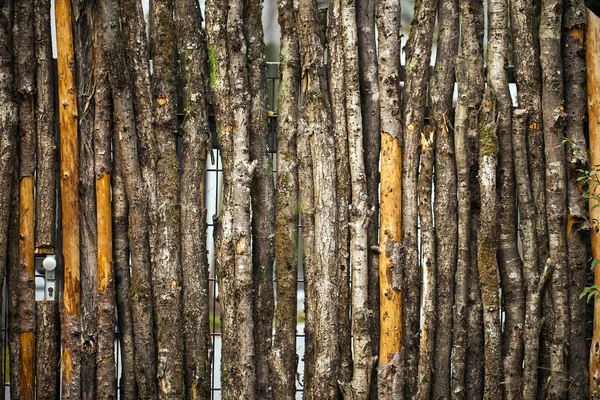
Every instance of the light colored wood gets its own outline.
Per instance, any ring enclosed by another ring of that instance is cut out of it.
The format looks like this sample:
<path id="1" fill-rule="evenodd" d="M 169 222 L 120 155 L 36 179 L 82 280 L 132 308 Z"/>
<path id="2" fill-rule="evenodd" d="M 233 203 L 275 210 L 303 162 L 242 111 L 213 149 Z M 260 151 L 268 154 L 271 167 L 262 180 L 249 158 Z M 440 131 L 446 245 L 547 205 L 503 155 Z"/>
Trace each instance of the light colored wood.
<path id="1" fill-rule="evenodd" d="M 600 164 L 600 131 L 599 127 L 600 121 L 600 79 L 598 75 L 600 71 L 600 19 L 587 9 L 587 27 L 586 54 L 588 101 L 590 158 L 591 167 L 596 170 Z M 597 395 L 600 378 L 600 299 L 596 299 L 594 305 L 593 334 L 590 355 L 589 385 L 592 396 Z M 596 260 L 600 259 L 600 233 L 596 232 L 597 222 L 593 222 L 591 233 L 592 256 Z M 600 207 L 593 208 L 599 202 L 591 197 L 589 203 L 591 221 L 600 221 Z M 597 264 L 594 269 L 594 284 L 600 284 L 600 268 Z M 600 189 L 592 181 L 589 186 L 590 194 L 600 194 Z"/>
<path id="2" fill-rule="evenodd" d="M 112 280 L 113 273 L 112 270 L 112 231 L 111 208 L 110 185 L 110 175 L 105 172 L 100 178 L 96 180 L 96 203 L 97 221 L 98 243 L 98 290 L 103 292 Z"/>
<path id="3" fill-rule="evenodd" d="M 20 353 L 21 357 L 20 368 L 20 390 L 21 398 L 25 400 L 35 399 L 35 372 L 36 368 L 35 357 L 35 332 L 22 332 L 20 336 Z"/>
<path id="4" fill-rule="evenodd" d="M 395 353 L 401 350 L 402 324 L 402 294 L 400 290 L 395 290 L 392 285 L 391 259 L 386 252 L 386 246 L 390 236 L 396 242 L 401 242 L 401 226 L 402 222 L 401 203 L 401 195 L 402 181 L 401 177 L 402 165 L 402 150 L 397 139 L 384 132 L 381 138 L 381 150 L 380 217 L 380 266 L 379 270 L 380 284 L 380 360 L 383 364 L 387 364 Z"/>

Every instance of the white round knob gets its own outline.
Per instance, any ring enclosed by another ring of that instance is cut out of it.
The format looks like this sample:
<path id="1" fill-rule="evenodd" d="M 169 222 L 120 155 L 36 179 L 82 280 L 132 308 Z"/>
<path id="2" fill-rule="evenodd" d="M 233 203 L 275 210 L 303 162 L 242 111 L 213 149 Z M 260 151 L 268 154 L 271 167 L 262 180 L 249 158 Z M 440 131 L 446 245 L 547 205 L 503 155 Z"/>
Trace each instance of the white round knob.
<path id="1" fill-rule="evenodd" d="M 52 271 L 56 268 L 57 264 L 55 257 L 56 256 L 52 256 L 48 255 L 43 261 L 43 266 L 46 271 Z"/>

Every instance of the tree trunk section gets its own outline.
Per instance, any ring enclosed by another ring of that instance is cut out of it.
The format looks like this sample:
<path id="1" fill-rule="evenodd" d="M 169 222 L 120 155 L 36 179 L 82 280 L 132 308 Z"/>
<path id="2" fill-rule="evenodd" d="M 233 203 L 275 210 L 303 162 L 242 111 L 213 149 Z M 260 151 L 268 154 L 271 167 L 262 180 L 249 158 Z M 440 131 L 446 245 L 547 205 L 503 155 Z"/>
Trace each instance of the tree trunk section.
<path id="1" fill-rule="evenodd" d="M 444 0 L 438 2 L 438 18 L 439 34 L 435 69 L 430 81 L 430 101 L 432 113 L 432 125 L 435 132 L 435 167 L 434 181 L 436 193 L 434 204 L 437 280 L 436 290 L 435 323 L 436 328 L 432 386 L 434 399 L 450 397 L 450 384 L 452 337 L 449 333 L 452 329 L 452 319 L 455 291 L 454 282 L 457 265 L 458 221 L 457 208 L 457 167 L 455 157 L 455 141 L 452 133 L 454 112 L 452 102 L 455 74 L 455 63 L 458 47 L 459 13 L 457 0 Z"/>
<path id="2" fill-rule="evenodd" d="M 298 257 L 298 162 L 297 155 L 298 109 L 300 84 L 299 51 L 294 8 L 292 2 L 283 0 L 279 4 L 279 14 L 278 19 L 281 30 L 281 47 L 280 51 L 277 132 L 277 183 L 275 193 L 275 274 L 276 284 L 275 321 L 275 333 L 273 339 L 271 380 L 273 387 L 273 397 L 278 400 L 291 399 L 295 397 L 297 364 L 296 357 L 296 336 Z"/>
<path id="3" fill-rule="evenodd" d="M 59 340 L 59 318 L 58 303 L 52 299 L 47 301 L 41 301 L 37 303 L 37 336 L 36 349 L 37 353 L 36 368 L 36 398 L 42 400 L 57 400 L 59 397 L 59 379 L 60 371 L 57 367 L 59 364 L 60 353 Z"/>
<path id="4" fill-rule="evenodd" d="M 15 164 L 15 168 L 10 178 L 13 188 L 10 201 L 10 214 L 8 235 L 7 266 L 8 328 L 8 339 L 9 361 L 10 398 L 21 399 L 21 387 L 20 383 L 21 369 L 19 319 L 19 273 L 20 269 L 19 258 L 19 200 L 20 196 L 19 173 L 19 164 L 18 157 L 16 157 Z"/>
<path id="5" fill-rule="evenodd" d="M 62 218 L 62 236 L 64 280 L 61 315 L 61 342 L 62 396 L 66 399 L 80 399 L 81 384 L 80 313 L 80 270 L 79 235 L 80 227 L 79 218 L 78 134 L 78 118 L 75 82 L 73 39 L 70 4 L 66 1 L 60 0 L 55 3 L 57 40 L 58 88 L 60 132 L 60 175 Z"/>
<path id="6" fill-rule="evenodd" d="M 51 17 L 50 0 L 36 0 L 34 16 L 35 24 L 35 40 L 37 69 L 36 74 L 37 89 L 36 98 L 36 127 L 37 133 L 36 200 L 35 252 L 43 254 L 55 254 L 56 196 L 56 174 L 55 111 L 54 84 L 52 70 L 53 59 L 52 54 Z"/>

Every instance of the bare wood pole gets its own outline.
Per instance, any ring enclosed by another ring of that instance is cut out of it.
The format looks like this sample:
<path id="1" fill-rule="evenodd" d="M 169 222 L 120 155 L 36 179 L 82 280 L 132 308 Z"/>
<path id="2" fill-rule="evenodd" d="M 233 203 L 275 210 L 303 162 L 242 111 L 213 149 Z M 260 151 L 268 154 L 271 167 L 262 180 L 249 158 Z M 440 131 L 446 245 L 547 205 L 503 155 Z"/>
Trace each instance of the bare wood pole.
<path id="1" fill-rule="evenodd" d="M 294 7 L 292 0 L 279 0 L 278 5 L 278 19 L 281 30 L 281 45 L 280 52 L 277 131 L 277 182 L 275 194 L 276 229 L 275 234 L 275 277 L 277 286 L 275 308 L 275 333 L 273 339 L 271 380 L 273 387 L 273 397 L 278 400 L 289 399 L 295 397 L 297 364 L 296 357 L 297 279 L 298 273 L 298 168 L 297 151 L 298 111 L 300 84 L 299 51 Z"/>
<path id="2" fill-rule="evenodd" d="M 37 70 L 36 75 L 37 92 L 36 97 L 37 161 L 36 178 L 36 201 L 35 252 L 41 254 L 55 254 L 56 198 L 56 149 L 55 138 L 56 134 L 55 119 L 55 113 L 54 84 L 52 74 L 52 42 L 50 21 L 51 17 L 50 0 L 35 0 L 35 33 Z"/>
<path id="3" fill-rule="evenodd" d="M 196 1 L 177 1 L 175 5 L 175 17 L 180 71 L 183 83 L 184 109 L 184 121 L 182 127 L 182 166 L 180 195 L 182 207 L 181 224 L 181 240 L 183 284 L 184 340 L 185 383 L 186 397 L 194 400 L 208 398 L 211 394 L 211 342 L 209 322 L 209 268 L 206 247 L 206 211 L 203 198 L 205 165 L 210 137 L 206 108 L 208 83 L 206 71 L 207 57 L 206 37 L 202 24 L 202 17 Z"/>
<path id="4" fill-rule="evenodd" d="M 380 399 L 402 398 L 403 389 L 404 361 L 402 350 L 402 291 L 401 282 L 394 282 L 393 275 L 398 275 L 402 266 L 393 263 L 392 256 L 387 250 L 389 243 L 400 243 L 402 236 L 402 178 L 401 173 L 402 167 L 403 132 L 401 123 L 399 82 L 400 78 L 400 0 L 377 0 L 376 20 L 378 33 L 379 95 L 380 128 L 381 134 L 380 232 L 379 285 L 380 294 L 379 313 L 380 328 L 379 337 L 378 395 Z"/>
<path id="5" fill-rule="evenodd" d="M 35 398 L 35 332 L 36 324 L 35 307 L 34 224 L 35 214 L 34 191 L 34 179 L 36 163 L 36 131 L 35 108 L 36 75 L 34 17 L 34 0 L 15 1 L 14 56 L 16 67 L 15 79 L 17 94 L 20 144 L 19 163 L 19 263 L 18 277 L 20 350 L 20 397 L 27 400 Z"/>
<path id="6" fill-rule="evenodd" d="M 79 232 L 78 166 L 77 127 L 78 118 L 75 82 L 73 39 L 70 3 L 65 0 L 59 0 L 55 3 L 58 58 L 57 56 L 59 82 L 58 93 L 59 102 L 61 179 L 62 219 L 64 280 L 64 289 L 61 313 L 61 336 L 62 354 L 61 358 L 62 378 L 62 396 L 67 399 L 75 399 L 80 397 L 81 372 L 80 367 L 80 279 Z"/>
<path id="7" fill-rule="evenodd" d="M 586 64 L 587 70 L 587 83 L 589 130 L 590 164 L 595 171 L 600 164 L 600 130 L 597 122 L 600 118 L 600 19 L 592 11 L 587 10 Z M 595 299 L 594 307 L 593 333 L 590 353 L 589 388 L 592 398 L 598 398 L 600 394 L 600 299 Z M 589 203 L 591 221 L 600 219 L 600 207 L 594 207 L 600 202 L 593 197 L 600 193 L 598 185 L 594 185 L 592 180 L 589 190 L 591 197 Z M 593 225 L 591 231 L 591 246 L 593 259 L 600 259 L 600 234 Z M 600 284 L 600 268 L 597 263 L 594 269 L 594 284 Z"/>

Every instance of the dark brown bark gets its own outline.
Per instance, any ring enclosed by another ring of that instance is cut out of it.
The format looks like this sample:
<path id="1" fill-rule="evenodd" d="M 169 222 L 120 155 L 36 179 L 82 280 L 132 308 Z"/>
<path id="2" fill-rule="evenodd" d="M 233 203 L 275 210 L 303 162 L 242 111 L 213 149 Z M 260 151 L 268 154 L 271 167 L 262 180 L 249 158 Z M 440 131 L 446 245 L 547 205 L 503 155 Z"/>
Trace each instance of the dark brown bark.
<path id="1" fill-rule="evenodd" d="M 126 279 L 121 281 L 123 290 L 128 290 L 127 295 L 131 312 L 133 343 L 135 350 L 135 374 L 139 398 L 155 399 L 157 395 L 156 378 L 156 357 L 151 277 L 149 238 L 149 224 L 146 187 L 143 181 L 138 153 L 138 143 L 136 139 L 136 126 L 134 120 L 135 115 L 129 67 L 126 63 L 125 48 L 120 38 L 116 16 L 116 5 L 114 1 L 102 2 L 101 12 L 107 24 L 105 56 L 109 67 L 109 79 L 112 91 L 116 133 L 114 146 L 119 148 L 115 155 L 118 156 L 129 207 L 128 219 L 129 247 L 131 255 L 131 282 L 129 286 Z M 119 254 L 121 262 L 115 266 L 121 277 L 116 276 L 117 286 L 129 265 L 129 257 L 125 258 L 125 254 Z M 125 225 L 125 212 L 121 212 L 120 226 Z M 136 389 L 129 382 L 128 388 L 129 394 Z M 127 340 L 129 336 L 123 336 L 123 341 Z M 126 252 L 122 246 L 120 252 Z"/>
<path id="2" fill-rule="evenodd" d="M 121 158 L 117 129 L 113 133 L 113 172 L 111 176 L 112 184 L 112 215 L 114 278 L 115 282 L 115 293 L 119 331 L 119 343 L 121 358 L 121 378 L 119 382 L 119 394 L 123 400 L 137 399 L 137 391 L 135 362 L 135 354 L 132 312 L 127 296 L 131 286 L 129 242 L 128 235 L 128 205 Z"/>
<path id="3" fill-rule="evenodd" d="M 498 148 L 498 165 L 497 178 L 498 202 L 497 206 L 498 240 L 497 260 L 501 279 L 503 308 L 505 313 L 504 330 L 502 334 L 502 363 L 505 386 L 506 399 L 517 399 L 521 398 L 523 347 L 524 300 L 522 269 L 522 264 L 517 247 L 517 220 L 514 169 L 512 150 L 512 100 L 509 92 L 507 75 L 508 51 L 508 2 L 501 0 L 489 2 L 488 15 L 489 21 L 487 59 L 487 80 L 496 101 Z"/>
<path id="4" fill-rule="evenodd" d="M 499 280 L 497 268 L 496 253 L 498 248 L 497 227 L 497 178 L 496 171 L 498 159 L 497 115 L 496 102 L 492 89 L 488 86 L 485 93 L 480 114 L 479 129 L 480 127 L 479 178 L 481 201 L 480 224 L 477 240 L 477 257 L 483 309 L 484 339 L 485 346 L 484 353 L 485 382 L 484 387 L 484 399 L 501 399 L 503 390 L 500 385 L 502 381 L 501 341 L 500 301 L 498 292 Z"/>
<path id="5" fill-rule="evenodd" d="M 157 146 L 156 173 L 157 184 L 156 189 L 157 212 L 156 219 L 156 240 L 155 263 L 152 276 L 158 353 L 157 371 L 159 382 L 159 398 L 177 398 L 184 395 L 184 381 L 182 285 L 180 222 L 181 218 L 178 197 L 179 188 L 178 161 L 176 152 L 177 128 L 176 105 L 177 101 L 176 82 L 176 45 L 175 28 L 173 18 L 174 0 L 158 0 L 153 3 L 150 17 L 151 23 L 151 53 L 153 61 L 152 96 L 155 108 L 155 134 Z"/>
<path id="6" fill-rule="evenodd" d="M 272 159 L 268 147 L 268 132 L 266 71 L 262 17 L 262 0 L 248 0 L 246 4 L 245 18 L 246 37 L 248 48 L 248 74 L 250 99 L 248 132 L 250 144 L 250 161 L 256 163 L 251 185 L 252 211 L 252 254 L 254 289 L 254 317 L 255 329 L 257 398 L 268 400 L 273 397 L 269 374 L 269 361 L 271 354 L 271 345 L 274 311 L 273 276 L 273 265 L 275 256 L 274 239 L 275 225 L 274 184 Z"/>
<path id="7" fill-rule="evenodd" d="M 368 307 L 372 312 L 371 327 L 371 336 L 372 354 L 377 355 L 379 351 L 379 255 L 375 249 L 379 242 L 378 232 L 379 194 L 379 162 L 381 143 L 379 127 L 380 127 L 377 51 L 375 32 L 375 0 L 356 1 L 356 17 L 358 32 L 358 56 L 360 91 L 363 126 L 363 146 L 365 154 L 365 169 L 367 189 L 368 204 L 373 210 L 369 220 L 368 235 L 369 302 Z M 377 373 L 375 368 L 371 380 L 371 391 L 370 398 L 377 399 Z"/>
<path id="8" fill-rule="evenodd" d="M 563 84 L 561 49 L 561 30 L 563 1 L 549 1 L 543 0 L 542 4 L 540 32 L 540 56 L 542 75 L 542 96 L 543 126 L 546 162 L 546 198 L 549 245 L 549 260 L 552 270 L 552 275 L 550 291 L 554 310 L 554 333 L 550 346 L 551 378 L 548 385 L 548 398 L 563 398 L 567 396 L 568 384 L 567 366 L 569 329 L 568 278 L 568 260 L 566 242 L 566 156 L 563 143 L 564 129 Z"/>
<path id="9" fill-rule="evenodd" d="M 79 136 L 79 177 L 78 181 L 79 197 L 80 240 L 81 296 L 82 330 L 81 375 L 81 395 L 83 399 L 96 399 L 96 364 L 97 344 L 96 340 L 97 320 L 97 240 L 94 160 L 94 130 L 96 86 L 98 79 L 94 74 L 93 7 L 93 2 L 89 0 L 77 0 L 72 3 L 74 26 L 74 42 L 77 91 L 77 104 L 79 120 L 78 132 Z"/>
<path id="10" fill-rule="evenodd" d="M 342 0 L 333 0 L 329 6 L 329 22 L 327 31 L 328 77 L 329 96 L 331 104 L 332 132 L 335 144 L 336 200 L 337 225 L 336 230 L 336 261 L 339 274 L 338 322 L 340 361 L 338 367 L 338 380 L 343 383 L 351 382 L 352 374 L 352 367 L 350 307 L 350 276 L 349 231 L 348 227 L 349 219 L 349 208 L 351 193 L 350 184 L 350 169 L 348 151 L 348 133 L 346 121 L 346 87 L 344 57 L 344 38 L 342 34 Z"/>
<path id="11" fill-rule="evenodd" d="M 211 358 L 209 317 L 208 278 L 209 269 L 206 248 L 206 214 L 203 197 L 205 164 L 210 135 L 206 110 L 207 99 L 206 94 L 207 78 L 206 74 L 207 52 L 205 35 L 202 26 L 202 17 L 195 1 L 178 1 L 175 6 L 179 62 L 184 88 L 184 121 L 182 127 L 182 169 L 180 194 L 182 207 L 181 224 L 181 241 L 183 281 L 184 343 L 185 381 L 186 399 L 201 399 L 210 397 L 211 377 Z"/>
<path id="12" fill-rule="evenodd" d="M 56 198 L 56 147 L 54 83 L 52 73 L 52 43 L 50 22 L 51 18 L 50 0 L 36 0 L 34 17 L 35 23 L 35 43 L 37 68 L 36 75 L 36 111 L 37 148 L 36 185 L 36 205 L 35 248 L 37 253 L 53 254 L 55 250 Z"/>
<path id="13" fill-rule="evenodd" d="M 18 291 L 19 275 L 19 198 L 20 194 L 19 183 L 19 170 L 18 157 L 16 157 L 15 164 L 15 169 L 9 178 L 12 182 L 13 189 L 11 194 L 10 203 L 10 217 L 8 227 L 7 271 L 8 329 L 7 336 L 8 340 L 10 380 L 10 398 L 21 399 L 20 374 L 20 345 L 19 322 L 19 295 Z"/>
<path id="14" fill-rule="evenodd" d="M 437 0 L 417 0 L 415 4 L 415 11 L 408 40 L 406 46 L 406 72 L 403 101 L 404 115 L 404 145 L 402 177 L 402 244 L 408 249 L 404 275 L 405 279 L 403 309 L 404 350 L 406 361 L 406 380 L 405 395 L 409 398 L 413 398 L 417 392 L 417 371 L 418 365 L 420 320 L 421 276 L 418 247 L 417 185 L 420 151 L 420 143 L 423 126 L 432 39 L 436 16 Z"/>
<path id="15" fill-rule="evenodd" d="M 34 0 L 15 1 L 14 41 L 15 83 L 18 107 L 20 144 L 19 149 L 19 259 L 17 288 L 19 300 L 20 368 L 20 394 L 22 399 L 35 399 L 35 328 L 36 322 L 34 262 L 34 180 L 36 161 L 35 79 L 36 75 L 34 17 Z"/>
<path id="16" fill-rule="evenodd" d="M 436 322 L 435 349 L 433 365 L 433 398 L 450 398 L 450 365 L 452 342 L 452 337 L 449 333 L 452 328 L 452 313 L 455 293 L 454 282 L 457 265 L 458 222 L 457 211 L 457 165 L 455 159 L 455 150 L 452 121 L 454 114 L 452 103 L 455 73 L 455 59 L 458 49 L 459 21 L 458 0 L 444 0 L 438 2 L 438 24 L 439 28 L 436 63 L 430 82 L 430 101 L 432 113 L 432 125 L 435 132 L 435 197 L 434 201 L 437 279 L 436 292 Z M 458 195 L 459 200 L 463 194 Z"/>
<path id="17" fill-rule="evenodd" d="M 565 2 L 562 43 L 564 67 L 565 103 L 565 134 L 569 142 L 567 149 L 568 174 L 567 193 L 567 249 L 569 257 L 569 310 L 570 322 L 568 363 L 569 369 L 569 399 L 584 398 L 588 393 L 588 370 L 586 336 L 586 304 L 578 296 L 587 284 L 587 273 L 586 226 L 585 222 L 588 218 L 587 205 L 583 198 L 583 194 L 576 180 L 581 175 L 579 170 L 587 168 L 586 140 L 584 130 L 584 120 L 587 110 L 586 75 L 584 34 L 585 28 L 585 2 L 569 0 Z"/>
<path id="18" fill-rule="evenodd" d="M 299 117 L 299 134 L 302 138 L 303 144 L 299 150 L 300 158 L 309 155 L 301 152 L 309 149 L 313 161 L 311 176 L 299 177 L 299 183 L 304 186 L 307 179 L 313 183 L 311 194 L 314 207 L 314 246 L 307 247 L 307 251 L 312 251 L 305 264 L 306 276 L 307 315 L 306 328 L 312 336 L 306 338 L 308 342 L 306 350 L 310 350 L 308 361 L 314 364 L 313 375 L 305 383 L 305 399 L 327 398 L 332 399 L 338 398 L 337 371 L 340 360 L 339 354 L 338 317 L 339 277 L 336 260 L 336 191 L 335 182 L 331 178 L 335 173 L 335 156 L 334 139 L 331 134 L 332 127 L 330 102 L 327 96 L 327 81 L 323 58 L 323 45 L 318 36 L 317 13 L 316 3 L 310 0 L 304 0 L 299 3 L 298 20 L 298 31 L 300 46 L 303 97 Z M 306 199 L 301 191 L 301 200 Z"/>
<path id="19" fill-rule="evenodd" d="M 37 352 L 36 383 L 36 398 L 42 400 L 55 400 L 59 398 L 59 377 L 60 371 L 56 367 L 59 363 L 60 354 L 59 337 L 59 318 L 58 303 L 53 300 L 37 302 L 37 325 L 36 348 Z"/>
<path id="20" fill-rule="evenodd" d="M 275 196 L 276 229 L 275 234 L 275 271 L 276 287 L 275 332 L 273 340 L 272 374 L 273 396 L 276 400 L 290 399 L 295 396 L 297 362 L 296 357 L 296 334 L 298 255 L 298 168 L 297 151 L 298 111 L 300 82 L 299 53 L 295 14 L 292 1 L 280 1 L 278 19 L 281 30 L 281 47 L 280 52 L 277 131 L 277 182 Z"/>

